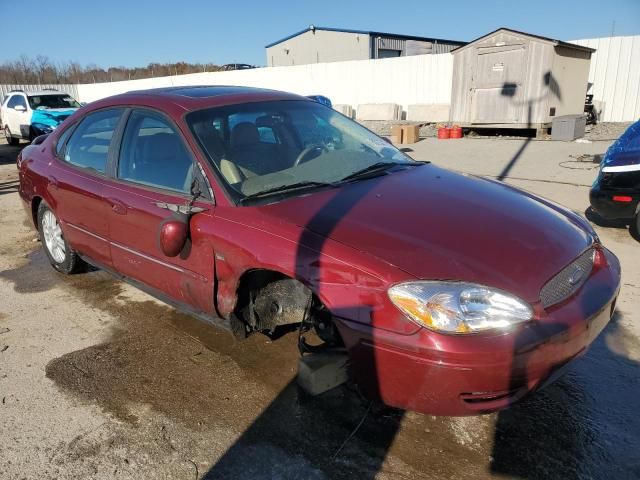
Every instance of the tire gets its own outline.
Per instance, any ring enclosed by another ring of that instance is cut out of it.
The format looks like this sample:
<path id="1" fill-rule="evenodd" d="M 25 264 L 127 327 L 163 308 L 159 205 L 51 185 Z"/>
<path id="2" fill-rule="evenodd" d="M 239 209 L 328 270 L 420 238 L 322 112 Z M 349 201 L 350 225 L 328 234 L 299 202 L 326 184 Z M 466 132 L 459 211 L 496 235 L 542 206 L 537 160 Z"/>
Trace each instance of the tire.
<path id="1" fill-rule="evenodd" d="M 87 265 L 69 245 L 64 238 L 62 230 L 57 218 L 54 213 L 44 201 L 39 204 L 37 219 L 39 235 L 45 252 L 52 266 L 58 271 L 65 274 L 72 274 L 86 271 Z"/>
<path id="2" fill-rule="evenodd" d="M 19 138 L 15 137 L 12 136 L 10 130 L 8 126 L 6 126 L 4 130 L 5 137 L 8 144 L 12 146 L 16 146 L 19 145 Z"/>

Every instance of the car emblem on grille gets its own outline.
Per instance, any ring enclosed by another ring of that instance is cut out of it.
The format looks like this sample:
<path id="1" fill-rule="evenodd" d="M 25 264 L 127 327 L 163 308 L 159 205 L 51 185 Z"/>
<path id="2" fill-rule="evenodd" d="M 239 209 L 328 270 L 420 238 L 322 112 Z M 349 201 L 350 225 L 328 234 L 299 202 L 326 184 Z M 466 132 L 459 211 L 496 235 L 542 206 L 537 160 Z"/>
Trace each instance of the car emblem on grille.
<path id="1" fill-rule="evenodd" d="M 578 266 L 576 266 L 571 273 L 568 280 L 570 285 L 574 286 L 579 283 L 582 278 L 584 274 L 584 271 Z"/>

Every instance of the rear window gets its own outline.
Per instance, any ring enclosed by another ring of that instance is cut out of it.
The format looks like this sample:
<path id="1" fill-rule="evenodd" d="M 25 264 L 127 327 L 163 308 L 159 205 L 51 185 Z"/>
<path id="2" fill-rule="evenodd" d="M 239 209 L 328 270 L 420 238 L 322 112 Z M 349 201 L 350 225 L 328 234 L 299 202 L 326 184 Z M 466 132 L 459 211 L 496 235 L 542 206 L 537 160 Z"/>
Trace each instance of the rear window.
<path id="1" fill-rule="evenodd" d="M 45 94 L 47 95 L 31 96 L 28 97 L 29 103 L 32 109 L 62 109 L 79 108 L 80 104 L 70 96 L 66 94 Z"/>

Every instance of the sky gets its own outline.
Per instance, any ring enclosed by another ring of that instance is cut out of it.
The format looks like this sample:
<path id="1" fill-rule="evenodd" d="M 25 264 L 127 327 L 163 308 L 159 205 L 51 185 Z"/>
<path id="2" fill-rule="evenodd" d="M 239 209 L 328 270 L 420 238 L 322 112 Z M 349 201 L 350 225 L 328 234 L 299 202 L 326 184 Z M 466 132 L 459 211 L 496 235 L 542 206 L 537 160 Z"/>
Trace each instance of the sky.
<path id="1" fill-rule="evenodd" d="M 312 25 L 339 28 L 367 30 L 467 41 L 472 40 L 502 26 L 563 40 L 619 35 L 640 34 L 640 0 L 510 0 L 464 0 L 442 1 L 412 0 L 324 0 L 320 1 L 234 0 L 62 0 L 27 2 L 12 0 L 0 0 L 0 64 L 15 59 L 22 54 L 30 56 L 45 55 L 56 61 L 76 61 L 83 65 L 94 64 L 101 66 L 144 66 L 151 62 L 240 63 L 265 65 L 265 45 Z"/>

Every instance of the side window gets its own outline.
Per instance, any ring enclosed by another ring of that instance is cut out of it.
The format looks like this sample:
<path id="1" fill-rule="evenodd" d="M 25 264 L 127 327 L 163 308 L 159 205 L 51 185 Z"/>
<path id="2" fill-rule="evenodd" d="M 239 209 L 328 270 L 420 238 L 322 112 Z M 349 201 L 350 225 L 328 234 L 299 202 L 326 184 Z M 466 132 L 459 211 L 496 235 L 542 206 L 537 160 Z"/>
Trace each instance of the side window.
<path id="1" fill-rule="evenodd" d="M 264 126 L 259 126 L 258 130 L 260 142 L 264 143 L 275 144 L 277 143 L 276 137 L 273 128 Z"/>
<path id="2" fill-rule="evenodd" d="M 186 147 L 180 135 L 169 122 L 159 115 L 146 111 L 134 111 L 129 118 L 121 146 L 118 167 L 118 178 L 153 187 L 161 188 L 183 193 L 189 193 L 193 177 L 193 159 Z"/>
<path id="3" fill-rule="evenodd" d="M 295 113 L 298 115 L 293 115 L 292 122 L 298 137 L 305 147 L 314 144 L 324 144 L 328 139 L 332 139 L 339 136 L 339 133 L 324 119 L 316 115 L 304 115 Z"/>
<path id="4" fill-rule="evenodd" d="M 15 95 L 12 95 L 7 103 L 7 107 L 10 108 L 14 108 L 19 105 L 23 105 L 26 109 L 26 102 L 23 96 L 18 94 L 13 94 Z"/>
<path id="5" fill-rule="evenodd" d="M 64 150 L 64 160 L 74 165 L 95 170 L 102 173 L 106 170 L 109 148 L 114 131 L 122 114 L 122 109 L 111 109 L 87 115 L 73 132 Z"/>

